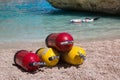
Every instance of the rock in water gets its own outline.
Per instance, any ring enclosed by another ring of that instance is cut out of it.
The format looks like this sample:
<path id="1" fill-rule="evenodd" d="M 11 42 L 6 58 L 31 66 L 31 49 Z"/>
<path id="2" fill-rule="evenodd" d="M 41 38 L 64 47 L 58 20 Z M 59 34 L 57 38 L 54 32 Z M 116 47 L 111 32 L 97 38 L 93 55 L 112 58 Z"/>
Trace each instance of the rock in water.
<path id="1" fill-rule="evenodd" d="M 120 0 L 48 0 L 48 1 L 53 7 L 61 9 L 71 10 L 86 11 L 101 12 L 113 14 L 120 14 Z"/>

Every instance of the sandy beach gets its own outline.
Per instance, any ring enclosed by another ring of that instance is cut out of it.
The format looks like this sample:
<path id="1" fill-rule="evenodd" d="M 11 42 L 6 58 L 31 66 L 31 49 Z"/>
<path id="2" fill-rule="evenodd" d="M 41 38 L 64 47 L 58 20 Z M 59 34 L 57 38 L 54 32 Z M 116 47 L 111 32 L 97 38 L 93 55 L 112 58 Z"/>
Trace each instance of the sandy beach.
<path id="1" fill-rule="evenodd" d="M 54 67 L 40 67 L 39 70 L 34 73 L 29 73 L 22 70 L 15 66 L 14 63 L 13 59 L 14 55 L 18 50 L 22 50 L 22 49 L 30 51 L 36 52 L 36 50 L 42 47 L 46 47 L 44 41 L 42 42 L 0 42 L 0 80 L 120 80 L 120 39 L 117 39 L 113 40 L 95 41 L 87 42 L 83 42 L 75 41 L 75 44 L 73 45 L 79 46 L 85 49 L 87 54 L 87 56 L 85 62 L 81 65 L 78 66 L 78 67 L 66 64 L 67 63 L 60 63 Z"/>

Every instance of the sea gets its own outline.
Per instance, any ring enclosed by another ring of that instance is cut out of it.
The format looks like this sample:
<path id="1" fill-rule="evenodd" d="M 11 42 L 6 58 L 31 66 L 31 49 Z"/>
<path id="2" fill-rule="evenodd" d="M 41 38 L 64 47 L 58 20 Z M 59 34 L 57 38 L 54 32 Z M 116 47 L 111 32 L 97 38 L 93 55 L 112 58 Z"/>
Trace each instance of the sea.
<path id="1" fill-rule="evenodd" d="M 26 41 L 38 41 L 45 40 L 48 35 L 52 33 L 54 33 L 67 32 L 73 36 L 74 40 L 84 41 L 99 40 L 112 39 L 116 39 L 120 38 L 120 16 L 115 15 L 111 15 L 100 13 L 91 12 L 75 11 L 67 11 L 55 8 L 49 4 L 46 0 L 9 0 L 1 1 L 0 2 L 0 42 L 7 42 Z M 73 19 L 84 19 L 87 17 L 92 18 L 99 17 L 99 19 L 93 22 L 87 23 L 71 23 L 70 20 Z"/>

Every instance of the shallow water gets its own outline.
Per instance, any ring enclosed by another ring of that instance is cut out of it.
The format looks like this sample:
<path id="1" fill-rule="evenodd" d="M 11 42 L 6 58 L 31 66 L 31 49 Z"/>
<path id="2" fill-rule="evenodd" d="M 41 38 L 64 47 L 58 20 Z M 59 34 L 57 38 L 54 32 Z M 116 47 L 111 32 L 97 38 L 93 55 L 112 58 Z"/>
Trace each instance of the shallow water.
<path id="1" fill-rule="evenodd" d="M 43 0 L 35 0 L 39 2 L 24 2 L 20 3 L 16 2 L 9 2 L 5 3 L 1 2 L 0 5 L 0 40 L 1 42 L 6 41 L 26 41 L 41 40 L 45 40 L 45 39 L 50 33 L 67 32 L 71 34 L 74 38 L 75 39 L 80 39 L 81 41 L 103 39 L 111 39 L 120 38 L 120 16 L 114 16 L 105 14 L 85 12 L 80 12 L 64 11 L 53 8 L 50 4 Z M 83 19 L 86 17 L 94 18 L 98 16 L 100 16 L 100 19 L 96 20 L 95 22 L 89 23 L 84 23 L 74 24 L 70 23 L 71 18 L 72 19 L 79 18 Z"/>

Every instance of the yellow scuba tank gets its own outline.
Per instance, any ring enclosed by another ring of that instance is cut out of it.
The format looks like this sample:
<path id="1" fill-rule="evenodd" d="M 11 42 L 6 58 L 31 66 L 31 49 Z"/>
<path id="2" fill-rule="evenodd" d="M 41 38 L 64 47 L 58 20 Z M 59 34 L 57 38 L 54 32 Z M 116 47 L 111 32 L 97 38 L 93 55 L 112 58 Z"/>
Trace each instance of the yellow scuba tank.
<path id="1" fill-rule="evenodd" d="M 82 64 L 84 62 L 86 55 L 86 53 L 84 49 L 80 47 L 76 46 L 73 46 L 71 50 L 69 52 L 65 53 L 64 53 L 60 56 L 63 56 L 60 58 L 64 59 L 62 60 L 70 64 L 77 65 Z"/>
<path id="2" fill-rule="evenodd" d="M 58 52 L 51 48 L 41 48 L 37 50 L 36 53 L 42 60 L 42 61 L 46 63 L 46 66 L 55 66 L 59 61 L 60 56 L 59 56 Z"/>

